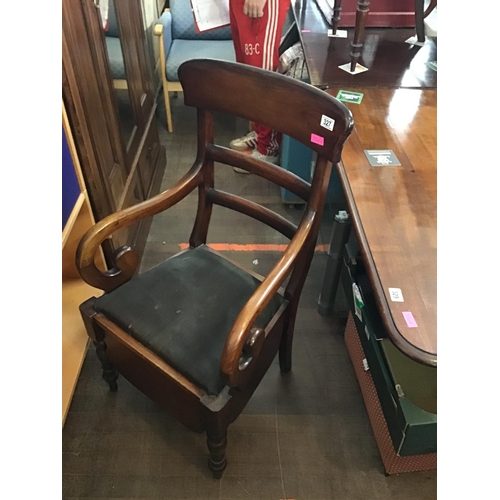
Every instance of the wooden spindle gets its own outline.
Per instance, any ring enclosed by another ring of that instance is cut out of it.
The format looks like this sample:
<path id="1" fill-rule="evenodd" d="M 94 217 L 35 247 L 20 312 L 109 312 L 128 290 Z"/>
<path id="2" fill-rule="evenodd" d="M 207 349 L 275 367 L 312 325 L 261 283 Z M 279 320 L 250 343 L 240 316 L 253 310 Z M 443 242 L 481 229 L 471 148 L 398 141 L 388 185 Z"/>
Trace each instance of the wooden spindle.
<path id="1" fill-rule="evenodd" d="M 352 41 L 351 45 L 352 49 L 350 54 L 351 60 L 350 71 L 354 72 L 359 59 L 361 55 L 361 49 L 363 45 L 364 33 L 367 15 L 368 15 L 370 2 L 367 0 L 358 0 L 358 5 L 356 13 L 356 21 L 353 41 Z"/>

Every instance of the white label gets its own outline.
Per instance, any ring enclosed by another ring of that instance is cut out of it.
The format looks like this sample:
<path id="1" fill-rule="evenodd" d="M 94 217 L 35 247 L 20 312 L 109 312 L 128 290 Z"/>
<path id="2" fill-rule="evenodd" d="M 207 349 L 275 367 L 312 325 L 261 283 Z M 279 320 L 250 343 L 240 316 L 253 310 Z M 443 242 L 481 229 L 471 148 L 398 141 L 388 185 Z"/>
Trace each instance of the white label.
<path id="1" fill-rule="evenodd" d="M 322 127 L 328 129 L 329 131 L 333 131 L 335 120 L 326 116 L 327 115 L 322 115 L 321 121 L 320 124 Z"/>
<path id="2" fill-rule="evenodd" d="M 353 283 L 352 288 L 353 292 L 354 306 L 356 316 L 358 317 L 360 321 L 362 321 L 362 317 L 361 308 L 362 308 L 364 304 L 358 287 L 356 283 Z"/>
<path id="3" fill-rule="evenodd" d="M 362 361 L 363 365 L 365 371 L 368 371 L 369 370 L 369 366 L 366 358 L 365 357 Z"/>
<path id="4" fill-rule="evenodd" d="M 388 288 L 390 297 L 392 301 L 397 302 L 404 302 L 403 294 L 402 293 L 401 289 L 397 288 Z"/>
<path id="5" fill-rule="evenodd" d="M 327 35 L 330 37 L 347 38 L 347 30 L 337 30 L 336 34 L 334 35 L 332 29 L 328 29 Z"/>

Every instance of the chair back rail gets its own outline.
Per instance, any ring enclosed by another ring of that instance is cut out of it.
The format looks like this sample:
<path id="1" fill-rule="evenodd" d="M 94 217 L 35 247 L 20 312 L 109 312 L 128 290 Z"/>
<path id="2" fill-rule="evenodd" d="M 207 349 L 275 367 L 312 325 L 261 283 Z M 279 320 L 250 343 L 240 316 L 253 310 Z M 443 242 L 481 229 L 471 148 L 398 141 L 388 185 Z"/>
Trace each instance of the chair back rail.
<path id="1" fill-rule="evenodd" d="M 207 148 L 207 154 L 209 158 L 217 162 L 245 169 L 266 179 L 288 190 L 305 201 L 308 201 L 310 192 L 310 184 L 294 174 L 283 169 L 271 165 L 267 163 L 251 157 L 243 153 L 219 146 L 210 144 Z"/>
<path id="2" fill-rule="evenodd" d="M 259 204 L 232 194 L 214 189 L 209 189 L 207 199 L 208 203 L 213 203 L 242 213 L 262 222 L 276 230 L 291 240 L 297 229 L 297 226 L 275 212 Z"/>
<path id="3" fill-rule="evenodd" d="M 196 59 L 185 62 L 180 66 L 178 74 L 184 91 L 185 105 L 232 114 L 270 127 L 291 137 L 308 146 L 319 154 L 325 156 L 333 163 L 340 161 L 340 154 L 344 143 L 353 128 L 353 118 L 348 108 L 328 94 L 307 84 L 270 71 L 263 77 L 263 70 L 242 64 L 219 61 Z"/>

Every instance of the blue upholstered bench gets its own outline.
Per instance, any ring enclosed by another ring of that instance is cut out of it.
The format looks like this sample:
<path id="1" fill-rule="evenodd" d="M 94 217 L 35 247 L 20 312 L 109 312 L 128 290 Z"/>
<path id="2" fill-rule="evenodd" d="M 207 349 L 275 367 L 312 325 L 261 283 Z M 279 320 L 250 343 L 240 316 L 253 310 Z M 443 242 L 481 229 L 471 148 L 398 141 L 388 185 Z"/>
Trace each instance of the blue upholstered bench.
<path id="1" fill-rule="evenodd" d="M 197 34 L 189 0 L 170 0 L 170 8 L 165 11 L 157 22 L 154 32 L 159 38 L 159 48 L 161 69 L 168 128 L 169 132 L 173 131 L 169 97 L 169 92 L 183 91 L 177 74 L 179 66 L 184 62 L 191 59 L 199 58 L 216 59 L 235 62 L 235 56 L 230 27 L 226 27 Z"/>
<path id="2" fill-rule="evenodd" d="M 120 35 L 115 12 L 114 9 L 114 2 L 109 2 L 108 21 L 108 28 L 105 34 L 105 40 L 111 72 L 112 74 L 114 87 L 118 89 L 127 89 L 127 80 L 123 54 L 120 41 Z"/>

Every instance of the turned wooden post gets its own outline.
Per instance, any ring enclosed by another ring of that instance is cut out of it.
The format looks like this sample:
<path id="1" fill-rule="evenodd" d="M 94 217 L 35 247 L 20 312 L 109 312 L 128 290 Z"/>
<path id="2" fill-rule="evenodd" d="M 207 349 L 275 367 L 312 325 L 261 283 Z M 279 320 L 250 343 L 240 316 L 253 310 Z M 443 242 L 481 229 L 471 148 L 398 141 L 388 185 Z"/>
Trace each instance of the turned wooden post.
<path id="1" fill-rule="evenodd" d="M 220 479 L 227 466 L 226 454 L 227 438 L 227 428 L 217 433 L 214 433 L 207 431 L 207 445 L 209 452 L 209 456 L 208 465 L 213 474 L 216 479 Z"/>
<path id="2" fill-rule="evenodd" d="M 112 392 L 116 392 L 118 387 L 117 385 L 118 373 L 116 369 L 109 360 L 106 351 L 107 347 L 105 341 L 105 333 L 97 324 L 94 320 L 96 313 L 95 306 L 96 298 L 92 297 L 82 304 L 79 307 L 84 324 L 88 335 L 93 342 L 96 349 L 96 353 L 98 358 L 101 363 L 103 372 L 103 377 L 109 385 Z"/>
<path id="3" fill-rule="evenodd" d="M 352 50 L 350 54 L 351 60 L 350 70 L 352 73 L 355 69 L 359 59 L 361 55 L 361 49 L 363 45 L 364 33 L 367 15 L 368 15 L 370 2 L 367 0 L 358 0 L 358 5 L 356 13 L 356 20 L 355 27 L 354 36 L 353 40 L 351 44 Z"/>
<path id="4" fill-rule="evenodd" d="M 333 13 L 331 22 L 332 28 L 332 34 L 336 35 L 338 26 L 340 19 L 340 15 L 342 0 L 335 0 L 334 6 L 333 9 Z"/>
<path id="5" fill-rule="evenodd" d="M 102 375 L 103 377 L 109 385 L 111 391 L 116 392 L 118 388 L 117 384 L 118 374 L 117 370 L 111 363 L 106 355 L 106 351 L 107 347 L 104 341 L 105 340 L 93 341 L 96 350 L 97 356 L 101 363 L 103 372 Z"/>
<path id="6" fill-rule="evenodd" d="M 415 24 L 417 40 L 421 43 L 425 42 L 425 36 L 424 13 L 424 0 L 415 0 Z"/>

